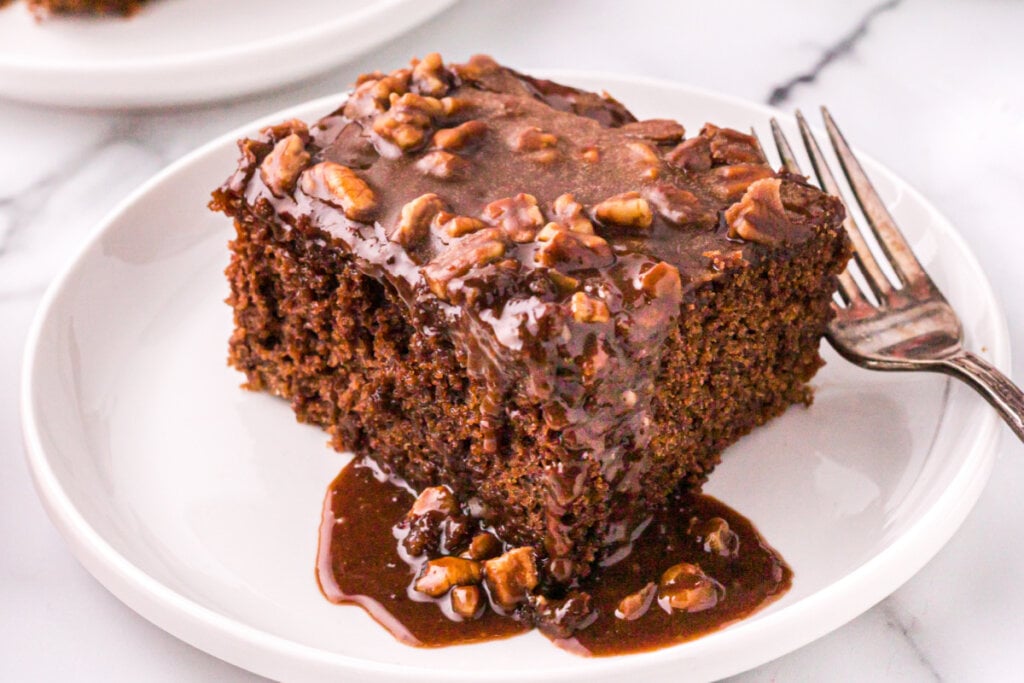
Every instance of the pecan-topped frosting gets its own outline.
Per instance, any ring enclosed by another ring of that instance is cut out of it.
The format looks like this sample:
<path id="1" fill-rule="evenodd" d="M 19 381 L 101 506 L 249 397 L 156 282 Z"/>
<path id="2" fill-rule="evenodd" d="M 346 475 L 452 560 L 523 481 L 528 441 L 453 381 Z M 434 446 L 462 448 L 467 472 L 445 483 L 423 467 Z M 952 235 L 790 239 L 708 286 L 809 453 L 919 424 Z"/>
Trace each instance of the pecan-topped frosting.
<path id="1" fill-rule="evenodd" d="M 824 213 L 842 213 L 842 205 L 793 177 L 772 172 L 753 136 L 708 124 L 690 139 L 681 124 L 663 119 L 639 121 L 616 100 L 522 75 L 483 56 L 448 66 L 435 53 L 391 73 L 362 75 L 342 106 L 312 126 L 294 120 L 262 130 L 258 137 L 241 141 L 240 167 L 218 192 L 218 201 L 247 203 L 257 216 L 275 214 L 280 221 L 339 243 L 361 271 L 391 286 L 407 304 L 413 325 L 448 337 L 465 358 L 470 375 L 486 385 L 484 450 L 497 452 L 507 396 L 519 396 L 541 409 L 547 433 L 536 435 L 539 449 L 552 439 L 579 458 L 597 460 L 609 485 L 624 493 L 639 485 L 644 449 L 650 438 L 650 402 L 663 347 L 695 288 L 809 238 Z M 556 519 L 560 503 L 573 495 L 570 463 L 552 463 L 550 513 Z M 554 558 L 568 551 L 553 529 L 545 550 Z"/>

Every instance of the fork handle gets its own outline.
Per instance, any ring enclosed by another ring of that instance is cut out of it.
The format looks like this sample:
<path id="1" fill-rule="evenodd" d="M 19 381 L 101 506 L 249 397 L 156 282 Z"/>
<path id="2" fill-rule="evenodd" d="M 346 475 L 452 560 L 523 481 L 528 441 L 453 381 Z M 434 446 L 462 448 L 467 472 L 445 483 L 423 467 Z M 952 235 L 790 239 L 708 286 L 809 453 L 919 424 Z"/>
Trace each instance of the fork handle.
<path id="1" fill-rule="evenodd" d="M 1024 442 L 1024 392 L 1006 376 L 985 360 L 970 352 L 962 352 L 944 360 L 945 369 L 948 373 L 963 379 L 974 388 L 992 405 L 1021 441 Z"/>

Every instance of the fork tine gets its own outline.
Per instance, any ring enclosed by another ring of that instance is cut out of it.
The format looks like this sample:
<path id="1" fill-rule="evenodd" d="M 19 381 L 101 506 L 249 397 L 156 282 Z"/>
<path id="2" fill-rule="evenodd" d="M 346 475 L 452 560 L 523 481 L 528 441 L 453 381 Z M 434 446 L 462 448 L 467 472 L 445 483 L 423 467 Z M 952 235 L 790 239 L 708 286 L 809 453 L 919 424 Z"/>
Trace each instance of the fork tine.
<path id="1" fill-rule="evenodd" d="M 927 277 L 909 244 L 899 230 L 880 197 L 865 173 L 827 109 L 823 106 L 821 109 L 827 131 L 842 168 L 872 229 L 901 282 L 905 285 L 910 281 Z"/>
<path id="2" fill-rule="evenodd" d="M 777 120 L 773 117 L 770 122 L 773 137 L 785 170 L 792 174 L 802 176 L 803 175 L 792 149 Z M 847 268 L 838 276 L 839 291 L 841 296 L 847 304 L 863 301 L 863 297 L 856 282 Z"/>
<path id="3" fill-rule="evenodd" d="M 777 120 L 773 117 L 771 120 L 771 127 L 776 146 L 785 169 L 789 172 L 795 175 L 804 175 L 801 170 L 796 160 L 792 149 L 784 135 Z"/>
<path id="4" fill-rule="evenodd" d="M 758 150 L 761 155 L 763 159 L 767 160 L 767 155 L 764 147 L 754 127 L 751 127 L 750 132 L 755 141 L 757 145 Z"/>
<path id="5" fill-rule="evenodd" d="M 880 267 L 849 210 L 843 224 L 854 248 L 854 256 L 868 284 L 880 301 L 888 299 L 894 292 L 893 286 Z M 804 142 L 817 176 L 823 188 L 832 195 L 841 197 L 841 191 L 802 113 L 797 111 L 796 116 Z"/>

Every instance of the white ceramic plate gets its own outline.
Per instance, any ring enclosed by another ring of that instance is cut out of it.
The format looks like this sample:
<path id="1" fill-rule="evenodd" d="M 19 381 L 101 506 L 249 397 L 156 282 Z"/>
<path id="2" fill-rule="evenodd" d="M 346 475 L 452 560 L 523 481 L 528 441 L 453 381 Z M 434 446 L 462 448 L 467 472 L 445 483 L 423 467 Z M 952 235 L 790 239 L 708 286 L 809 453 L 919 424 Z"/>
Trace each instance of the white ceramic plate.
<path id="1" fill-rule="evenodd" d="M 222 137 L 178 162 L 145 185 L 104 221 L 72 267 L 48 292 L 29 340 L 24 373 L 24 429 L 32 472 L 49 513 L 85 566 L 120 599 L 169 632 L 221 658 L 264 675 L 291 680 L 334 680 L 347 674 L 374 681 L 531 680 L 621 680 L 624 672 L 650 680 L 718 678 L 756 666 L 817 638 L 869 608 L 914 574 L 949 538 L 972 506 L 989 473 L 998 433 L 995 414 L 965 387 L 936 376 L 873 373 L 855 368 L 832 354 L 816 380 L 817 400 L 811 409 L 797 408 L 733 446 L 709 484 L 709 491 L 750 517 L 796 570 L 792 591 L 762 613 L 702 639 L 652 653 L 588 660 L 559 651 L 536 632 L 504 641 L 440 650 L 411 649 L 396 642 L 357 607 L 330 605 L 319 594 L 313 572 L 322 495 L 347 458 L 330 451 L 320 430 L 297 424 L 284 401 L 238 389 L 241 377 L 224 365 L 231 324 L 223 277 L 231 224 L 205 208 L 209 192 L 235 168 L 237 136 L 292 115 L 312 120 L 340 102 L 340 95 L 306 104 Z M 926 265 L 964 319 L 967 345 L 1006 368 L 1009 344 L 1003 319 L 980 267 L 949 223 L 919 195 L 876 163 L 865 163 Z M 606 88 L 643 116 L 675 116 L 695 130 L 703 121 L 766 130 L 771 110 L 669 83 L 555 73 L 584 87 Z"/>
<path id="2" fill-rule="evenodd" d="M 276 86 L 317 73 L 391 39 L 445 9 L 453 0 L 168 0 L 155 0 L 131 19 L 57 18 L 37 23 L 21 1 L 0 10 L 0 95 L 49 104 L 102 107 L 179 104 L 226 98 Z"/>

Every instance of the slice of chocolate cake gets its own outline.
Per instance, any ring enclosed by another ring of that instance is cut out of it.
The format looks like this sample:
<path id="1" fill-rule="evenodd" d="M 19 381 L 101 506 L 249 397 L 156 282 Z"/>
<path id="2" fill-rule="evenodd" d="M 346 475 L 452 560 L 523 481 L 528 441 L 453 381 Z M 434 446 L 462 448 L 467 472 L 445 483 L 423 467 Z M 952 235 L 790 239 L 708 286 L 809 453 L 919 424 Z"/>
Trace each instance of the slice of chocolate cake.
<path id="1" fill-rule="evenodd" d="M 362 76 L 341 108 L 312 125 L 289 120 L 242 141 L 239 169 L 215 192 L 211 207 L 233 218 L 237 232 L 228 273 L 236 328 L 230 342 L 230 363 L 248 376 L 248 387 L 288 398 L 299 419 L 328 429 L 335 448 L 361 453 L 417 488 L 446 484 L 469 511 L 510 545 L 535 547 L 542 584 L 564 583 L 586 574 L 593 562 L 630 540 L 675 487 L 701 485 L 727 445 L 792 404 L 811 400 L 807 383 L 822 363 L 817 350 L 830 312 L 834 278 L 849 258 L 840 201 L 767 165 L 754 138 L 709 124 L 689 139 L 674 120 L 637 120 L 616 100 L 522 75 L 483 56 L 448 66 L 432 54 L 405 69 Z"/>
<path id="2" fill-rule="evenodd" d="M 117 15 L 128 16 L 138 11 L 146 0 L 27 0 L 28 7 L 37 17 L 44 18 L 51 15 L 69 14 L 88 15 Z"/>

